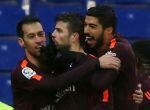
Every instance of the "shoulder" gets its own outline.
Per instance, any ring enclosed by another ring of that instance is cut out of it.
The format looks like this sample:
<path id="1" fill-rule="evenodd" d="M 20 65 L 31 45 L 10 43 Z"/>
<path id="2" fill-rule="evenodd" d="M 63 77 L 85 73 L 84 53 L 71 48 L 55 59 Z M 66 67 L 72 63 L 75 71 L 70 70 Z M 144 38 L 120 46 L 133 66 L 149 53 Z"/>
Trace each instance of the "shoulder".
<path id="1" fill-rule="evenodd" d="M 115 43 L 113 47 L 110 47 L 110 51 L 111 50 L 115 52 L 120 56 L 121 54 L 121 56 L 128 55 L 126 56 L 130 55 L 128 56 L 132 55 L 130 56 L 134 55 L 134 53 L 131 45 L 128 40 L 127 40 L 124 38 L 117 38 L 119 39 L 115 39 L 114 43 L 115 41 Z"/>
<path id="2" fill-rule="evenodd" d="M 28 63 L 29 63 L 27 59 L 25 58 L 23 58 L 15 68 L 16 69 L 12 70 L 11 75 L 12 79 L 18 79 L 24 76 L 21 75 L 23 75 L 23 71 L 24 72 L 30 69 L 27 69 Z"/>
<path id="3" fill-rule="evenodd" d="M 22 65 L 25 65 L 25 61 L 26 61 L 25 58 L 23 58 L 12 71 L 12 74 L 14 74 L 18 72 L 20 69 L 21 71 Z M 28 63 L 26 63 L 26 64 L 27 64 Z"/>

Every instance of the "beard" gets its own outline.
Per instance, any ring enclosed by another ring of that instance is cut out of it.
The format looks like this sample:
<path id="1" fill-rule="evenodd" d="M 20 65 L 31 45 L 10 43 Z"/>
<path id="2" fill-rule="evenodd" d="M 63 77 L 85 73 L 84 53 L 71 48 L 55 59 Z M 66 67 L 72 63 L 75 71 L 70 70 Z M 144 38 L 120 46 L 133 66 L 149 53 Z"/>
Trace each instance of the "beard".
<path id="1" fill-rule="evenodd" d="M 84 48 L 85 52 L 92 54 L 96 56 L 97 56 L 97 49 L 101 47 L 102 47 L 104 38 L 104 32 L 102 32 L 102 33 L 98 39 L 96 39 L 92 36 L 87 35 L 89 39 L 86 39 L 85 43 L 85 47 Z M 93 44 L 92 45 L 92 43 L 93 43 Z"/>
<path id="2" fill-rule="evenodd" d="M 58 51 L 62 52 L 65 51 L 69 51 L 70 47 L 70 45 L 56 45 Z"/>
<path id="3" fill-rule="evenodd" d="M 31 56 L 37 58 L 40 56 L 40 48 L 38 52 L 38 50 L 32 51 L 34 50 L 27 50 L 26 52 Z"/>
<path id="4" fill-rule="evenodd" d="M 71 47 L 69 44 L 61 44 L 53 40 L 52 39 L 52 44 L 54 44 L 58 51 L 69 51 Z"/>
<path id="5" fill-rule="evenodd" d="M 102 32 L 102 33 L 98 39 L 97 38 L 95 48 L 98 49 L 96 48 L 101 48 L 103 44 L 104 38 L 104 32 Z"/>

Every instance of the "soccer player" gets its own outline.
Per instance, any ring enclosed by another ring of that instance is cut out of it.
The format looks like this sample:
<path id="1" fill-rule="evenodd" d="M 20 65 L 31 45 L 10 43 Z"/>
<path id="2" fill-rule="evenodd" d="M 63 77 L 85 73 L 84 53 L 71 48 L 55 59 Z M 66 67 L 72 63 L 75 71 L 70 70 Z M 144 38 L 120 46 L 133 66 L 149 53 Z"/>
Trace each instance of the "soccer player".
<path id="1" fill-rule="evenodd" d="M 113 100 L 113 109 L 116 110 L 136 110 L 138 109 L 137 104 L 135 104 L 132 98 L 132 95 L 137 86 L 136 66 L 135 56 L 131 46 L 128 41 L 124 38 L 118 33 L 116 31 L 117 18 L 115 13 L 113 9 L 109 6 L 106 6 L 102 5 L 100 6 L 93 7 L 89 9 L 88 10 L 85 18 L 85 22 L 84 31 L 87 37 L 86 41 L 87 41 L 88 46 L 88 50 L 94 50 L 95 56 L 96 54 L 99 58 L 102 55 L 106 54 L 110 54 L 114 56 L 117 56 L 121 61 L 121 67 L 118 72 L 117 71 L 114 75 L 115 70 L 109 73 L 110 77 L 114 77 L 109 81 L 113 82 L 111 87 L 108 90 L 109 96 L 107 96 L 109 100 Z M 107 105 L 107 101 L 110 102 L 107 100 L 101 100 L 103 102 Z"/>

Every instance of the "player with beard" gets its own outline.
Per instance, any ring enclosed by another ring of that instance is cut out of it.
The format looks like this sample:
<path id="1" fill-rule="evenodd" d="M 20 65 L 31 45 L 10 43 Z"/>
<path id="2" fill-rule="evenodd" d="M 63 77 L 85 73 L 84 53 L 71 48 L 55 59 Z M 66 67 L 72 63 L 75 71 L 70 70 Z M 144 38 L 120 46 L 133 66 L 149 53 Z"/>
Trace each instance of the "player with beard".
<path id="1" fill-rule="evenodd" d="M 89 9 L 88 10 L 85 18 L 85 22 L 84 31 L 87 37 L 86 41 L 88 46 L 85 47 L 88 52 L 92 52 L 98 57 L 105 54 L 109 54 L 113 56 L 117 56 L 121 61 L 121 67 L 118 72 L 115 73 L 117 74 L 112 73 L 116 71 L 110 72 L 110 73 L 108 77 L 113 77 L 111 82 L 113 82 L 111 87 L 110 85 L 109 90 L 104 91 L 103 96 L 108 98 L 108 100 L 100 99 L 101 103 L 105 104 L 104 105 L 100 104 L 97 108 L 97 109 L 102 108 L 108 110 L 106 109 L 112 108 L 115 110 L 137 110 L 138 108 L 137 104 L 135 104 L 133 100 L 132 95 L 137 86 L 136 63 L 135 56 L 131 46 L 127 40 L 120 35 L 121 34 L 116 33 L 116 29 L 117 19 L 116 15 L 114 11 L 110 6 L 106 6 L 102 5 L 102 6 L 93 7 Z M 98 73 L 96 77 L 99 77 Z M 109 93 L 105 95 L 105 93 Z"/>

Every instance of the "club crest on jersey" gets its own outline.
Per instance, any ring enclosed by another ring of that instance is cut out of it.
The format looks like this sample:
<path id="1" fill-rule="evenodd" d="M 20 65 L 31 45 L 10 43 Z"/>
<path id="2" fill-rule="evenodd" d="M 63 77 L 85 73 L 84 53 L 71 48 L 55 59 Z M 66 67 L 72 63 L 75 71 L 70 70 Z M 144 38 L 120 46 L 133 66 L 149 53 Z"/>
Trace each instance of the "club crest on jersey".
<path id="1" fill-rule="evenodd" d="M 104 55 L 107 55 L 116 56 L 116 53 L 111 52 L 113 51 L 109 51 Z"/>
<path id="2" fill-rule="evenodd" d="M 29 79 L 37 73 L 31 69 L 32 68 L 26 67 L 22 69 L 22 74 L 28 79 Z"/>

